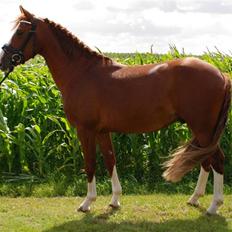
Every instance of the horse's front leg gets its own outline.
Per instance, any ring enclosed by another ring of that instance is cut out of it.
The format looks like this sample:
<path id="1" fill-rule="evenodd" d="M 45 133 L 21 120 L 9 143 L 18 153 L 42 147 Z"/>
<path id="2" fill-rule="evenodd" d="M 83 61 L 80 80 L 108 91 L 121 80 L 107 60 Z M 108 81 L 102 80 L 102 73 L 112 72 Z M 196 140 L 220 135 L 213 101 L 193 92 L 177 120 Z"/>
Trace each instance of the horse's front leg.
<path id="1" fill-rule="evenodd" d="M 77 129 L 77 133 L 81 144 L 84 155 L 85 170 L 86 170 L 88 181 L 87 195 L 85 199 L 81 204 L 79 207 L 78 211 L 86 212 L 90 210 L 90 206 L 92 202 L 96 200 L 97 193 L 96 190 L 95 170 L 96 166 L 96 137 L 94 132 L 92 131 L 87 130 L 83 129 Z"/>
<path id="2" fill-rule="evenodd" d="M 114 208 L 118 208 L 120 205 L 119 198 L 121 194 L 122 190 L 118 177 L 116 167 L 116 162 L 115 155 L 112 143 L 111 138 L 109 133 L 99 133 L 97 136 L 97 140 L 100 147 L 101 152 L 102 152 L 105 164 L 111 177 L 112 187 L 112 197 L 111 201 L 109 205 Z"/>

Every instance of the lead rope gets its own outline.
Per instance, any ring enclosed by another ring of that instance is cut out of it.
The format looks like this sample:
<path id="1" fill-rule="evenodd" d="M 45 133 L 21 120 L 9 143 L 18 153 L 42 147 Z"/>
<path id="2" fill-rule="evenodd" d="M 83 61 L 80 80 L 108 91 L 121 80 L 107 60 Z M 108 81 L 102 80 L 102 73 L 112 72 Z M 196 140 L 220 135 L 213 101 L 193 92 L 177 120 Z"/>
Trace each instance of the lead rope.
<path id="1" fill-rule="evenodd" d="M 4 73 L 4 76 L 0 82 L 0 87 L 1 85 L 4 81 L 9 75 L 11 72 L 11 71 L 6 72 L 8 73 Z"/>

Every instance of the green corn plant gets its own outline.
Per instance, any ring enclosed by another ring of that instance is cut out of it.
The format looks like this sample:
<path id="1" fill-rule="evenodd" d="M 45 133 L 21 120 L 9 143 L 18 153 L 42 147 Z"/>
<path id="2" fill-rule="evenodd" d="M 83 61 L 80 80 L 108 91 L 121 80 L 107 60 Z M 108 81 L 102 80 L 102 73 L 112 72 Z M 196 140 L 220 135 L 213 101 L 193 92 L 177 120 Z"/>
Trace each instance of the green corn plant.
<path id="1" fill-rule="evenodd" d="M 0 148 L 1 158 L 3 157 L 7 159 L 8 172 L 12 172 L 12 171 L 14 156 L 12 152 L 12 145 L 13 137 L 9 128 L 7 124 L 7 120 L 3 115 L 2 111 L 0 109 Z"/>
<path id="2" fill-rule="evenodd" d="M 49 116 L 49 119 L 57 125 L 60 129 L 59 131 L 63 133 L 63 141 L 57 146 L 57 150 L 63 150 L 64 147 L 68 156 L 64 158 L 64 163 L 58 169 L 59 171 L 69 166 L 71 166 L 73 169 L 74 174 L 80 172 L 81 166 L 83 166 L 83 154 L 82 154 L 79 140 L 77 138 L 76 131 L 69 123 L 65 117 Z"/>
<path id="3" fill-rule="evenodd" d="M 25 130 L 27 131 L 26 136 L 27 137 L 29 141 L 28 141 L 27 145 L 30 149 L 31 152 L 35 155 L 37 164 L 38 166 L 38 174 L 42 177 L 44 177 L 46 173 L 45 172 L 47 166 L 46 162 L 49 157 L 53 152 L 53 150 L 51 149 L 49 149 L 48 143 L 50 138 L 58 131 L 56 130 L 52 131 L 47 134 L 47 135 L 43 137 L 41 131 L 41 129 L 39 125 L 35 124 L 30 127 L 27 127 Z"/>
<path id="4" fill-rule="evenodd" d="M 16 173 L 16 175 L 32 175 L 46 177 L 53 173 L 60 173 L 65 176 L 76 175 L 80 173 L 83 166 L 83 155 L 80 148 L 80 143 L 76 136 L 75 129 L 69 125 L 64 115 L 60 93 L 55 84 L 47 67 L 43 58 L 39 56 L 24 65 L 17 67 L 7 80 L 2 84 L 0 94 L 0 165 L 1 171 Z M 115 148 L 119 175 L 130 180 L 137 180 L 141 182 L 148 179 L 150 183 L 154 183 L 154 179 L 162 181 L 160 175 L 162 171 L 160 164 L 167 159 L 168 154 L 174 149 L 185 142 L 190 138 L 190 133 L 185 125 L 176 123 L 158 132 L 137 135 L 113 134 L 113 141 Z M 172 59 L 184 57 L 188 55 L 183 51 L 178 51 L 177 47 L 172 45 L 166 54 L 136 53 L 110 53 L 109 55 L 119 62 L 128 65 L 148 64 L 167 61 Z M 232 75 L 232 56 L 216 50 L 215 52 L 207 51 L 200 58 L 216 66 L 223 72 Z M 230 110 L 229 120 L 221 144 L 226 155 L 225 172 L 225 182 L 230 183 L 232 179 L 230 172 L 232 161 L 231 147 L 232 131 L 232 116 Z M 98 165 L 98 170 L 106 170 L 101 159 Z M 99 178 L 103 178 L 106 172 L 101 171 Z"/>
<path id="5" fill-rule="evenodd" d="M 29 168 L 26 153 L 26 141 L 25 139 L 26 135 L 25 126 L 21 123 L 20 123 L 15 127 L 14 134 L 15 134 L 14 139 L 14 144 L 16 145 L 18 153 L 19 153 L 19 160 L 22 172 L 29 172 Z"/>

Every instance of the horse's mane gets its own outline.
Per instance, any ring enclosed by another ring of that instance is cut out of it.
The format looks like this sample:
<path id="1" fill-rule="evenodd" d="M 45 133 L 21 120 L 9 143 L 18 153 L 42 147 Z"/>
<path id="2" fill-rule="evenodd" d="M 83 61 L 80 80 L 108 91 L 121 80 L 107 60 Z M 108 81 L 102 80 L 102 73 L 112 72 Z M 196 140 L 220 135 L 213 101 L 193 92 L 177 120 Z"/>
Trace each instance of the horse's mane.
<path id="1" fill-rule="evenodd" d="M 81 41 L 74 35 L 65 28 L 58 24 L 46 18 L 44 20 L 49 26 L 53 33 L 56 37 L 61 47 L 68 57 L 72 58 L 76 53 L 76 50 L 78 50 L 78 54 L 80 54 L 86 57 L 91 57 L 93 56 L 98 58 L 102 60 L 103 63 L 112 63 L 112 60 L 104 55 L 92 50 Z"/>
<path id="2" fill-rule="evenodd" d="M 82 42 L 74 35 L 65 28 L 58 24 L 46 18 L 44 20 L 49 26 L 53 33 L 56 37 L 61 47 L 65 53 L 69 58 L 74 58 L 72 57 L 76 54 L 76 50 L 78 50 L 78 54 L 80 54 L 86 57 L 93 57 L 93 56 L 99 59 L 105 64 L 112 64 L 112 60 L 108 57 L 104 56 L 104 55 L 92 50 Z M 27 21 L 26 15 L 22 14 L 14 21 L 15 23 L 13 29 L 17 27 L 19 23 L 23 20 Z"/>

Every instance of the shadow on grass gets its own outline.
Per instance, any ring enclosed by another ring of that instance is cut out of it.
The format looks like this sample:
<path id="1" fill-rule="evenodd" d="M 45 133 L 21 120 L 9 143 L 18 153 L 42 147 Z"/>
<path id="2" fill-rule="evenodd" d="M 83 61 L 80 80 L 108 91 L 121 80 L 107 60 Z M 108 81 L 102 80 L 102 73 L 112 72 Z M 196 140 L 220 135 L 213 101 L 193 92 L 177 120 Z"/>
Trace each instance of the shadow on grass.
<path id="1" fill-rule="evenodd" d="M 94 215 L 90 213 L 85 214 L 83 218 L 79 220 L 73 220 L 44 231 L 42 232 L 88 232 L 92 231 L 101 232 L 112 232 L 116 231 L 125 232 L 138 231 L 171 232 L 186 232 L 184 231 L 199 232 L 203 231 L 206 232 L 230 232 L 232 231 L 228 228 L 228 224 L 224 217 L 218 216 L 208 216 L 203 214 L 199 218 L 195 219 L 184 220 L 176 219 L 167 220 L 160 223 L 142 220 L 140 221 L 138 220 L 136 221 L 132 219 L 130 220 L 125 220 L 121 219 L 120 222 L 112 222 L 111 217 L 114 217 L 117 211 L 113 210 L 109 210 L 102 214 L 98 215 Z"/>

